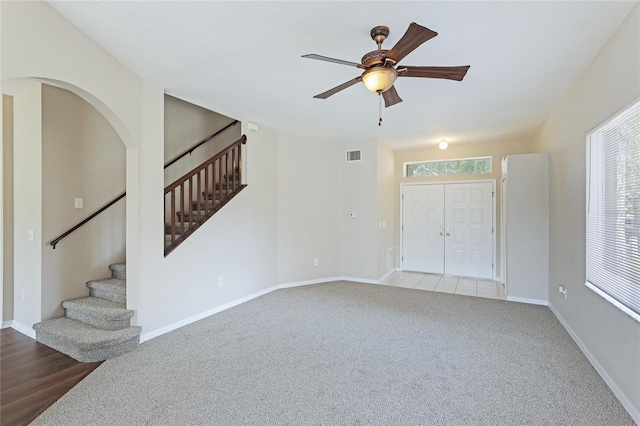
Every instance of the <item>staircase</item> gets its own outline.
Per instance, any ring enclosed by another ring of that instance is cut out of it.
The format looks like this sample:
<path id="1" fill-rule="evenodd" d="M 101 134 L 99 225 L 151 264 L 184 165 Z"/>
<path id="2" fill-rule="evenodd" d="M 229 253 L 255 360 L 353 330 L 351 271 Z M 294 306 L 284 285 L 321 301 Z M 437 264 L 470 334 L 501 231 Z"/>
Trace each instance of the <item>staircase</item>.
<path id="1" fill-rule="evenodd" d="M 34 325 L 36 340 L 81 362 L 96 362 L 115 357 L 134 350 L 139 344 L 141 328 L 130 324 L 134 311 L 126 309 L 126 264 L 111 264 L 112 278 L 87 282 L 91 296 L 62 302 L 66 316 L 43 321 Z M 166 256 L 248 185 L 241 183 L 242 171 L 242 145 L 246 143 L 246 135 L 236 141 L 165 188 L 165 229 L 164 252 Z M 54 248 L 59 241 L 125 196 L 126 192 L 50 243 Z M 192 151 L 195 147 L 168 163 L 165 167 L 172 164 L 184 155 Z M 201 143 L 215 137 L 216 133 Z"/>
<path id="2" fill-rule="evenodd" d="M 97 362 L 118 356 L 133 350 L 138 346 L 141 327 L 129 325 L 135 311 L 126 309 L 126 264 L 114 264 L 109 267 L 111 271 L 111 277 L 86 283 L 90 290 L 90 296 L 82 298 L 64 301 L 62 305 L 65 310 L 65 316 L 43 321 L 34 325 L 37 341 L 68 355 L 81 362 Z"/>
<path id="3" fill-rule="evenodd" d="M 236 195 L 248 185 L 241 183 L 242 169 L 242 154 L 241 145 L 246 143 L 246 135 L 241 138 L 170 185 L 165 188 L 165 233 L 164 250 L 166 256 L 186 239 Z"/>

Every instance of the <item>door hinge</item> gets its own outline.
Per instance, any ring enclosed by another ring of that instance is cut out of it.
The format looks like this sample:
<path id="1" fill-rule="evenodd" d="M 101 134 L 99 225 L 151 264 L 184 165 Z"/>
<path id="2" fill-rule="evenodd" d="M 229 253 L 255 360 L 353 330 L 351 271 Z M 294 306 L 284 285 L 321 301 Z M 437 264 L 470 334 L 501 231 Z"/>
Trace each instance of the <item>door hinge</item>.
<path id="1" fill-rule="evenodd" d="M 494 269 L 494 263 L 492 263 L 492 269 Z"/>
<path id="2" fill-rule="evenodd" d="M 403 261 L 403 256 L 401 256 L 401 260 Z"/>
<path id="3" fill-rule="evenodd" d="M 492 235 L 494 232 L 494 228 L 492 226 Z"/>
<path id="4" fill-rule="evenodd" d="M 492 192 L 492 198 L 496 197 L 495 196 L 495 192 Z"/>
<path id="5" fill-rule="evenodd" d="M 401 230 L 403 230 L 403 224 L 401 227 Z"/>

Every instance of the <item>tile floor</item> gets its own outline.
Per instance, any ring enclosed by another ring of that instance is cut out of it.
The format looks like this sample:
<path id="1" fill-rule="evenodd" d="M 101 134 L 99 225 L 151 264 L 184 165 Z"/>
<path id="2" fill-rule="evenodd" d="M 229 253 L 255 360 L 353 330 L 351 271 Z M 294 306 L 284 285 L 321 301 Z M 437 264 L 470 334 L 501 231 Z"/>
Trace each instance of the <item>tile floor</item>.
<path id="1" fill-rule="evenodd" d="M 455 294 L 488 298 L 495 299 L 506 300 L 503 284 L 495 281 L 463 277 L 406 272 L 399 271 L 394 273 L 380 283 L 385 285 Z"/>

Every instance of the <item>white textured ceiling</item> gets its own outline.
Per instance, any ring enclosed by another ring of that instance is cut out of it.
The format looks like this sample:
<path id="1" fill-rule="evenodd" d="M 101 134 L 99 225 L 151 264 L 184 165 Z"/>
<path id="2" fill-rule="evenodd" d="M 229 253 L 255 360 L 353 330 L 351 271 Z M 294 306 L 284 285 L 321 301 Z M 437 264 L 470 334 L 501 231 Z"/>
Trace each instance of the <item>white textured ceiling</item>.
<path id="1" fill-rule="evenodd" d="M 248 120 L 289 133 L 336 140 L 378 139 L 398 149 L 435 144 L 443 138 L 454 144 L 532 135 L 637 3 L 628 1 L 452 2 L 153 2 L 50 2 L 52 6 L 141 77 L 164 87 L 167 93 L 237 119 Z M 383 110 L 383 125 L 378 128 L 378 98 L 360 83 L 323 101 L 311 97 L 359 75 L 357 68 L 300 58 L 304 54 L 313 53 L 356 62 L 367 52 L 377 48 L 368 33 L 375 25 L 387 25 L 392 32 L 383 47 L 390 49 L 413 21 L 440 33 L 401 61 L 402 65 L 472 65 L 463 82 L 434 79 L 399 78 L 395 85 L 404 102 Z"/>

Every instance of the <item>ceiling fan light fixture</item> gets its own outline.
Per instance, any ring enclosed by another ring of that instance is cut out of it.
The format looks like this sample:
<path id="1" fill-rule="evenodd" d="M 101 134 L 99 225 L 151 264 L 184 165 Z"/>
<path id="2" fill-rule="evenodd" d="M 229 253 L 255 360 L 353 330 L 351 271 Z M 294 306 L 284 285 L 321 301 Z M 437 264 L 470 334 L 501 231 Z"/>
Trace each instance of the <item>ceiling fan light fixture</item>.
<path id="1" fill-rule="evenodd" d="M 382 93 L 390 89 L 393 85 L 398 75 L 395 69 L 388 67 L 373 67 L 364 72 L 362 76 L 362 81 L 367 89 L 375 93 Z"/>

